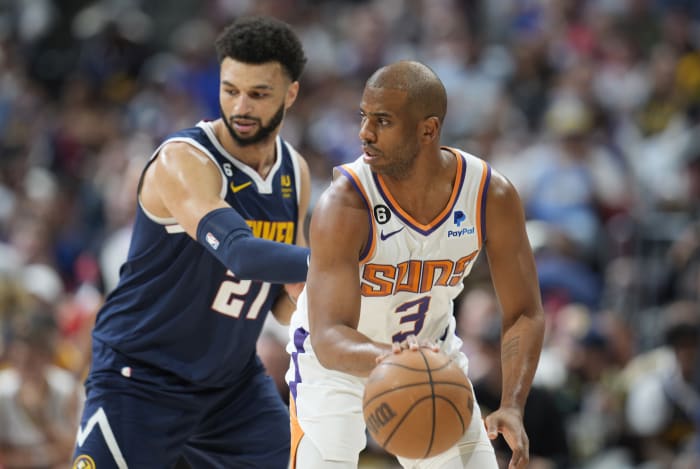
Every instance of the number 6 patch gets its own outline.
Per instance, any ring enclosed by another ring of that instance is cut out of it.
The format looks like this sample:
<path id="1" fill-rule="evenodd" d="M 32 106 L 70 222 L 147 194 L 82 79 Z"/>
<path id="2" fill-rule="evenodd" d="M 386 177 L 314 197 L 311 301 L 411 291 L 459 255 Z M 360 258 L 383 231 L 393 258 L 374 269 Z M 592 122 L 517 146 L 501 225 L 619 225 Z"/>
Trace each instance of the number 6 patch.
<path id="1" fill-rule="evenodd" d="M 375 205 L 373 210 L 375 219 L 378 224 L 385 224 L 390 220 L 391 216 L 391 212 L 387 206 L 379 204 L 381 205 Z"/>

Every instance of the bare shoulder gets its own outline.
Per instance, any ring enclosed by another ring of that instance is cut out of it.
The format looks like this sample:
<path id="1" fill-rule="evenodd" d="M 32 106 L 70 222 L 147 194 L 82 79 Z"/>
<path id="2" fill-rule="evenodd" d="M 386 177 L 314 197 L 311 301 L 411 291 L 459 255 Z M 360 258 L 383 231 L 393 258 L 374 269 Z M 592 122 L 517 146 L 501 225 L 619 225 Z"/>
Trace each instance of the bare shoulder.
<path id="1" fill-rule="evenodd" d="M 142 184 L 140 194 L 141 201 L 145 209 L 159 217 L 175 217 L 181 224 L 186 223 L 187 214 L 183 213 L 189 202 L 196 200 L 201 202 L 208 207 L 212 207 L 221 200 L 220 195 L 223 177 L 221 171 L 213 160 L 193 146 L 183 142 L 169 142 L 162 147 L 152 163 L 146 171 Z"/>
<path id="2" fill-rule="evenodd" d="M 353 209 L 366 210 L 366 203 L 358 191 L 358 188 L 346 177 L 337 171 L 334 171 L 332 182 L 322 195 L 318 204 L 332 210 L 342 209 Z"/>
<path id="3" fill-rule="evenodd" d="M 308 174 L 310 171 L 309 165 L 307 159 L 293 146 L 288 142 L 284 139 L 284 143 L 292 156 L 293 159 L 296 159 L 302 172 Z"/>
<path id="4" fill-rule="evenodd" d="M 331 185 L 324 191 L 314 209 L 311 221 L 311 234 L 322 235 L 327 239 L 332 239 L 352 249 L 359 248 L 367 238 L 369 230 L 369 224 L 366 203 L 352 182 L 346 176 L 335 174 Z"/>
<path id="5" fill-rule="evenodd" d="M 507 178 L 493 169 L 488 189 L 486 209 L 486 234 L 487 246 L 497 246 L 502 247 L 511 243 L 519 244 L 519 240 L 525 236 L 525 215 L 523 206 L 516 188 Z"/>
<path id="6" fill-rule="evenodd" d="M 303 173 L 310 173 L 310 170 L 309 165 L 305 157 L 299 153 L 297 151 L 296 153 L 297 159 L 300 168 Z"/>
<path id="7" fill-rule="evenodd" d="M 519 195 L 513 184 L 506 177 L 496 170 L 492 169 L 487 195 L 487 210 L 491 211 L 494 209 L 500 210 L 515 209 L 521 209 L 521 203 Z"/>
<path id="8" fill-rule="evenodd" d="M 184 189 L 190 191 L 208 188 L 214 188 L 214 193 L 218 193 L 221 185 L 221 171 L 213 160 L 195 147 L 185 142 L 169 142 L 163 146 L 149 170 L 150 174 L 146 174 L 145 184 L 151 184 L 166 188 L 172 185 L 176 190 Z"/>
<path id="9" fill-rule="evenodd" d="M 489 193 L 499 198 L 511 196 L 517 196 L 517 191 L 511 181 L 498 171 L 492 168 L 491 171 L 491 179 L 489 183 Z"/>
<path id="10" fill-rule="evenodd" d="M 199 168 L 204 168 L 208 167 L 215 170 L 214 162 L 197 148 L 185 142 L 177 141 L 166 143 L 160 150 L 154 162 L 159 171 L 164 171 L 168 172 L 181 170 L 183 168 L 191 168 L 195 170 Z"/>

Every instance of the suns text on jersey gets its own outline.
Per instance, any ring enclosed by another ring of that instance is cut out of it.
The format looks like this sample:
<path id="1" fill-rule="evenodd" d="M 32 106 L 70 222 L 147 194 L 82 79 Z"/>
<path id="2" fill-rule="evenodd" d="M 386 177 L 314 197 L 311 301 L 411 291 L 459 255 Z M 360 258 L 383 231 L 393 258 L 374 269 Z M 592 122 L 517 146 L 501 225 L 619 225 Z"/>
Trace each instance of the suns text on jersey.
<path id="1" fill-rule="evenodd" d="M 295 231 L 295 223 L 291 221 L 278 221 L 256 220 L 245 220 L 250 227 L 255 237 L 261 238 L 282 243 L 293 244 Z"/>
<path id="2" fill-rule="evenodd" d="M 455 261 L 450 259 L 432 260 L 408 260 L 395 265 L 369 263 L 364 266 L 361 285 L 361 295 L 368 297 L 388 296 L 400 292 L 423 293 L 430 291 L 433 286 L 441 286 L 445 287 L 458 285 L 463 279 L 468 267 L 479 252 L 475 251 Z"/>

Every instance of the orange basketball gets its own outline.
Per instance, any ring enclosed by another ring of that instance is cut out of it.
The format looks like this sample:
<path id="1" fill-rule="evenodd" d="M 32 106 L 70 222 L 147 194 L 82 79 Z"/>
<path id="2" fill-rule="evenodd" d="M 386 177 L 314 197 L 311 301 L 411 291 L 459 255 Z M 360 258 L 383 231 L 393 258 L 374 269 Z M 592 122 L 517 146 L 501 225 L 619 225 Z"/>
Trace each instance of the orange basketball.
<path id="1" fill-rule="evenodd" d="M 371 435 L 377 443 L 390 453 L 399 456 L 416 459 L 431 457 L 443 452 L 451 447 L 461 438 L 471 421 L 474 402 L 470 384 L 462 370 L 443 353 L 421 348 L 417 351 L 405 350 L 398 354 L 391 355 L 378 364 L 369 376 L 363 395 L 363 412 L 366 425 Z"/>

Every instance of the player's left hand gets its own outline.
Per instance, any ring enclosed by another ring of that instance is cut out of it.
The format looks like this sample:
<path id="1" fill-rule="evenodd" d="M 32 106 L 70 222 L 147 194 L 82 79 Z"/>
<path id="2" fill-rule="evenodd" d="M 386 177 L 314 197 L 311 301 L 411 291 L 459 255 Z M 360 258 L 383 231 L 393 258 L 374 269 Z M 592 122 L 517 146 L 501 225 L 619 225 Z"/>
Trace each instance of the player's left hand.
<path id="1" fill-rule="evenodd" d="M 489 439 L 493 440 L 497 438 L 499 433 L 503 435 L 506 442 L 512 451 L 512 456 L 507 469 L 522 469 L 527 467 L 529 460 L 529 440 L 523 425 L 522 414 L 518 409 L 512 408 L 500 408 L 485 418 L 485 423 L 487 432 Z"/>

